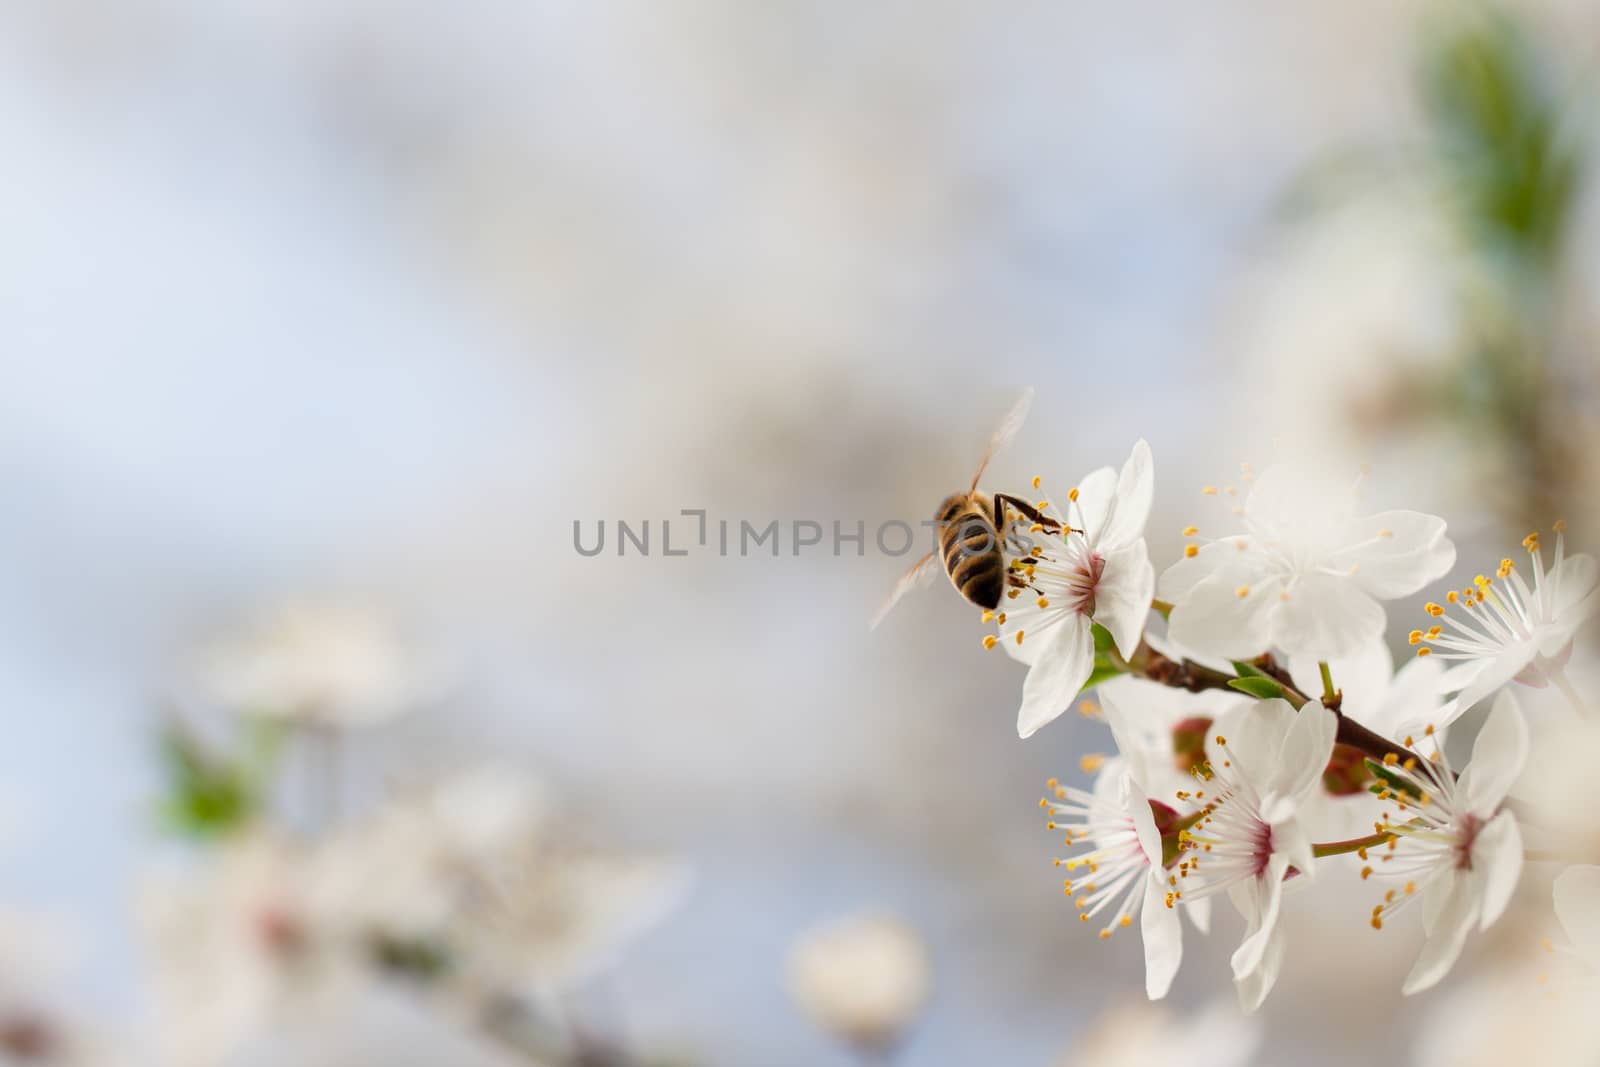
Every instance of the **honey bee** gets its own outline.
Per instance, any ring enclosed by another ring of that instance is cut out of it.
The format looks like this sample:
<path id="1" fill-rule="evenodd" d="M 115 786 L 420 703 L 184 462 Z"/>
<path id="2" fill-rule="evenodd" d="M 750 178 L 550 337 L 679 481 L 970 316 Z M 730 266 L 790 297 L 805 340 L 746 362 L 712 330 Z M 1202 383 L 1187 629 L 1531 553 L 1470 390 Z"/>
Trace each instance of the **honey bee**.
<path id="1" fill-rule="evenodd" d="M 1060 523 L 1041 514 L 1032 504 L 1008 494 L 979 492 L 978 483 L 992 459 L 1014 438 L 1027 416 L 1035 391 L 1030 387 L 1025 390 L 994 432 L 966 491 L 949 495 L 937 507 L 934 518 L 938 525 L 938 559 L 953 586 L 966 600 L 986 610 L 996 610 L 1006 590 L 1006 565 L 1004 556 L 1009 512 L 1017 512 L 1047 530 L 1060 531 Z M 916 562 L 899 581 L 871 620 L 874 629 L 903 595 L 929 581 L 935 574 L 933 551 Z"/>

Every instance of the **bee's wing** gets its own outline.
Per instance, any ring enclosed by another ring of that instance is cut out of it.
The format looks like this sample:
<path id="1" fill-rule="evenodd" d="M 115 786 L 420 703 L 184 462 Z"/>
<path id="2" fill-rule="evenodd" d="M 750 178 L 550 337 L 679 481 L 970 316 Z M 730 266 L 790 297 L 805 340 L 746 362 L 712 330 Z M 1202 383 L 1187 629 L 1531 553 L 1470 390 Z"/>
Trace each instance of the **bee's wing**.
<path id="1" fill-rule="evenodd" d="M 934 565 L 934 554 L 930 551 L 918 561 L 903 575 L 875 613 L 870 622 L 870 628 L 875 629 L 903 595 L 913 590 L 927 584 L 938 574 L 939 568 Z"/>
<path id="2" fill-rule="evenodd" d="M 1027 416 L 1033 400 L 1035 391 L 1032 386 L 1027 386 L 1018 399 L 994 432 L 985 453 L 974 474 L 969 489 L 969 494 L 976 491 L 980 479 L 993 457 L 1006 447 L 1019 431 Z"/>

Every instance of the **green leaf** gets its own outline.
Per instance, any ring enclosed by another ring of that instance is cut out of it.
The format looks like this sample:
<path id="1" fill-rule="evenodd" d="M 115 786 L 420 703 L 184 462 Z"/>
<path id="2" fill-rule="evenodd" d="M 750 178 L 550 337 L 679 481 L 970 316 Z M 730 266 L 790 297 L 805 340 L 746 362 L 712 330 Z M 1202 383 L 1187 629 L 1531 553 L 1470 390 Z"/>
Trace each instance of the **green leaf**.
<path id="1" fill-rule="evenodd" d="M 1228 680 L 1228 686 L 1258 699 L 1265 699 L 1282 698 L 1284 694 L 1282 686 L 1270 678 L 1264 677 L 1245 677 Z"/>
<path id="2" fill-rule="evenodd" d="M 1271 676 L 1257 667 L 1245 661 L 1231 661 L 1237 675 L 1241 678 L 1247 678 L 1251 677 L 1271 679 Z"/>

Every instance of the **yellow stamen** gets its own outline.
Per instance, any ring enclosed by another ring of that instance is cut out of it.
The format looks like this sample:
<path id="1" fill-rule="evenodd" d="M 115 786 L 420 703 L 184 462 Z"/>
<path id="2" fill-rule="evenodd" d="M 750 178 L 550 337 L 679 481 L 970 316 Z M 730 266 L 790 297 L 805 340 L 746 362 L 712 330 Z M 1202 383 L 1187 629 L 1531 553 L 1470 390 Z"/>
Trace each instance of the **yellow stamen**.
<path id="1" fill-rule="evenodd" d="M 983 637 L 983 646 L 986 650 L 994 648 L 997 643 L 996 635 L 990 634 Z"/>
<path id="2" fill-rule="evenodd" d="M 1198 554 L 1199 548 L 1195 544 L 1190 544 L 1184 547 L 1184 554 L 1186 558 L 1193 558 Z"/>

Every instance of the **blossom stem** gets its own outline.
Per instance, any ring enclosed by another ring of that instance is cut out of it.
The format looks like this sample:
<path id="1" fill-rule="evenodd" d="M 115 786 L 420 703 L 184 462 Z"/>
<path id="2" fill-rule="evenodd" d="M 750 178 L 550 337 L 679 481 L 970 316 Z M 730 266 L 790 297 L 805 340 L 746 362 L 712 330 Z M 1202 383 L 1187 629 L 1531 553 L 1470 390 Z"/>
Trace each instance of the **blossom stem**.
<path id="1" fill-rule="evenodd" d="M 1566 698 L 1580 717 L 1591 718 L 1593 714 L 1581 695 L 1566 676 L 1564 668 L 1558 668 L 1548 675 L 1551 681 Z"/>
<path id="2" fill-rule="evenodd" d="M 1324 704 L 1330 704 L 1334 701 L 1337 691 L 1334 685 L 1329 664 L 1325 660 L 1318 663 L 1323 689 L 1323 700 Z"/>
<path id="3" fill-rule="evenodd" d="M 1387 833 L 1378 833 L 1359 838 L 1325 843 L 1315 843 L 1312 847 L 1313 856 L 1323 858 L 1360 851 L 1362 849 L 1376 847 L 1386 844 L 1391 835 Z"/>

